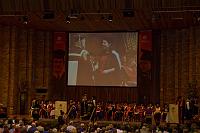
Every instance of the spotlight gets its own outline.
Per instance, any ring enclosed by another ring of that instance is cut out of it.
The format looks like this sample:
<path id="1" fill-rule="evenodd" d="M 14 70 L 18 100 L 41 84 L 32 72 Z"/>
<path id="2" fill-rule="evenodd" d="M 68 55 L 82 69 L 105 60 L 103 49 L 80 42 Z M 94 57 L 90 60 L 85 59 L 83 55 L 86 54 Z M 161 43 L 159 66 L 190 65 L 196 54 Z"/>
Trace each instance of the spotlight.
<path id="1" fill-rule="evenodd" d="M 65 22 L 69 24 L 70 22 L 70 17 L 68 16 L 67 16 L 65 21 L 67 21 Z"/>
<path id="2" fill-rule="evenodd" d="M 113 21 L 113 16 L 111 15 L 108 16 L 108 21 L 111 22 Z"/>
<path id="3" fill-rule="evenodd" d="M 28 16 L 23 16 L 22 20 L 23 18 L 23 24 L 28 24 Z"/>

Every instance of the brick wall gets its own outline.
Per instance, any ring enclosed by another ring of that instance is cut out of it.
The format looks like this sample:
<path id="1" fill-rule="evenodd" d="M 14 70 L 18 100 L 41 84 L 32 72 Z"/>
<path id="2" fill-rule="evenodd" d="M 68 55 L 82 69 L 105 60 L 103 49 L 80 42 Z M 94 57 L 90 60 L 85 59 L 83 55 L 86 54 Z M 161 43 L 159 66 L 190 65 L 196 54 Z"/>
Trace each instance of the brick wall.
<path id="1" fill-rule="evenodd" d="M 25 91 L 27 96 L 25 99 L 27 104 L 25 107 L 27 114 L 30 107 L 31 99 L 33 98 L 34 90 L 35 88 L 44 87 L 49 88 L 49 84 L 51 72 L 51 62 L 52 38 L 52 33 L 50 32 L 21 29 L 16 27 L 2 26 L 0 24 L 0 59 L 1 63 L 0 68 L 0 103 L 2 103 L 8 107 L 8 114 L 20 113 L 20 87 L 24 92 L 23 87 L 25 83 L 27 87 Z M 200 62 L 200 40 L 199 36 L 200 32 L 200 27 L 196 27 L 194 28 L 185 29 L 177 30 L 165 30 L 161 32 L 160 59 L 160 99 L 161 103 L 175 103 L 177 96 L 185 96 L 188 88 L 188 83 L 197 80 L 197 87 L 200 87 L 200 68 L 199 70 Z M 87 88 L 80 89 L 82 88 L 74 89 L 72 93 L 74 96 L 79 95 Z M 127 98 L 122 96 L 122 90 L 121 88 L 117 91 L 117 89 L 112 88 L 113 92 L 119 92 L 121 92 L 118 97 Z M 126 92 L 132 91 L 134 89 L 128 89 Z M 94 90 L 96 95 L 98 88 L 95 92 L 95 87 Z M 99 91 L 102 91 L 102 88 L 99 88 Z M 91 91 L 91 96 L 94 92 Z M 91 88 L 87 89 L 91 90 Z"/>
<path id="2" fill-rule="evenodd" d="M 0 59 L 1 63 L 0 68 L 0 102 L 7 106 L 9 114 L 20 114 L 20 105 L 22 105 L 22 102 L 20 102 L 20 97 L 24 102 L 24 109 L 27 110 L 23 113 L 27 113 L 30 107 L 31 99 L 33 98 L 34 90 L 35 88 L 44 87 L 48 88 L 49 74 L 51 70 L 50 63 L 51 56 L 49 53 L 52 43 L 51 38 L 52 40 L 52 33 L 48 32 L 44 32 L 24 29 L 20 29 L 15 27 L 4 26 L 0 26 Z M 25 95 L 21 97 L 22 91 Z"/>
<path id="3" fill-rule="evenodd" d="M 164 103 L 164 102 L 169 103 L 175 103 L 177 97 L 180 96 L 187 96 L 187 91 L 189 83 L 190 83 L 196 80 L 197 82 L 197 87 L 199 87 L 200 85 L 199 83 L 200 79 L 200 70 L 199 66 L 200 62 L 200 40 L 198 36 L 200 33 L 200 27 L 195 27 L 193 28 L 184 29 L 176 30 L 168 30 L 162 31 L 161 36 L 161 49 L 160 80 L 160 94 L 161 98 L 160 101 Z"/>

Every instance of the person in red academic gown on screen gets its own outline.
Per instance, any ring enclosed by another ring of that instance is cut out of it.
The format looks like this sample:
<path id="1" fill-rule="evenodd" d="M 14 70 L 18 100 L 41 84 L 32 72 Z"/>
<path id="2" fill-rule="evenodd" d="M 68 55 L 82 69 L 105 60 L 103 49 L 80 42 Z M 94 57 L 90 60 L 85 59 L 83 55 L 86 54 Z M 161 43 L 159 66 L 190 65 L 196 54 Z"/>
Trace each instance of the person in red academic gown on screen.
<path id="1" fill-rule="evenodd" d="M 96 84 L 100 86 L 102 85 L 105 86 L 117 86 L 121 85 L 122 82 L 120 73 L 121 69 L 121 61 L 118 52 L 112 49 L 111 47 L 111 43 L 107 40 L 103 39 L 101 44 L 102 52 L 100 56 L 97 72 L 96 78 Z"/>

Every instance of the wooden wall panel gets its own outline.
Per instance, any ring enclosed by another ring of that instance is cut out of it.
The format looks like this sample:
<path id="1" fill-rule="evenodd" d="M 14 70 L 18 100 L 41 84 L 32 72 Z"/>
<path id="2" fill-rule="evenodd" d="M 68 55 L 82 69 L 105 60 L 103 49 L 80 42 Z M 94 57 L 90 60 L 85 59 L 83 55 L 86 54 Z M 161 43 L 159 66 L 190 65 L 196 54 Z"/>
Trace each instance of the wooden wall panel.
<path id="1" fill-rule="evenodd" d="M 44 11 L 45 7 L 48 7 L 49 10 L 56 10 L 56 11 L 60 10 L 64 11 L 72 9 L 76 9 L 87 10 L 85 9 L 92 10 L 101 10 L 120 9 L 124 9 L 125 7 L 125 2 L 126 0 L 49 0 L 44 1 L 38 0 L 12 0 L 8 0 L 6 1 L 2 1 L 2 7 L 4 11 L 11 11 L 9 10 L 18 11 Z M 152 8 L 150 9 L 159 8 L 172 8 L 181 9 L 184 7 L 196 7 L 200 5 L 200 1 L 198 0 L 128 0 L 131 5 L 128 5 L 134 9 L 147 9 Z"/>
<path id="2" fill-rule="evenodd" d="M 15 112 L 19 112 L 19 103 L 15 104 L 14 100 L 19 100 L 17 93 L 20 86 L 21 82 L 28 81 L 28 101 L 30 102 L 32 97 L 31 95 L 36 87 L 49 87 L 49 79 L 51 75 L 51 58 L 52 36 L 51 32 L 45 32 L 30 30 L 25 30 L 14 27 L 10 27 L 0 26 L 0 59 L 3 65 L 0 65 L 0 94 L 0 101 L 9 108 L 9 113 Z M 199 87 L 200 73 L 199 65 L 200 63 L 200 39 L 197 37 L 200 33 L 200 27 L 195 28 L 161 31 L 160 60 L 160 102 L 174 103 L 177 96 L 185 96 L 188 88 L 189 83 L 195 80 L 197 81 L 197 87 Z M 109 87 L 67 87 L 66 85 L 65 99 L 72 99 L 79 100 L 84 93 L 88 93 L 88 97 L 97 96 L 98 100 L 119 101 L 135 101 L 138 99 L 137 94 L 137 88 Z M 16 97 L 12 101 L 10 97 Z M 154 97 L 152 101 L 156 101 Z M 153 93 L 152 97 L 156 96 Z"/>
<path id="3" fill-rule="evenodd" d="M 1 52 L 0 57 L 5 66 L 0 66 L 2 68 L 0 71 L 0 79 L 5 79 L 0 81 L 1 82 L 0 87 L 4 89 L 1 89 L 0 91 L 4 94 L 1 96 L 3 104 L 7 106 L 10 114 L 15 113 L 21 113 L 20 106 L 22 104 L 20 100 L 22 93 L 26 93 L 26 98 L 28 102 L 25 108 L 27 113 L 30 106 L 31 101 L 34 96 L 35 92 L 35 88 L 43 87 L 48 88 L 52 86 L 50 82 L 52 71 L 52 43 L 53 41 L 51 32 L 39 31 L 28 29 L 24 29 L 13 27 L 5 27 L 1 26 L 0 35 L 4 38 L 1 38 Z M 131 102 L 137 102 L 139 98 L 137 94 L 137 87 L 129 87 L 131 88 L 123 87 L 68 87 L 66 84 L 66 90 L 63 92 L 64 96 L 62 99 L 70 100 L 68 99 L 80 100 L 83 94 L 87 93 L 89 98 L 96 96 L 98 100 L 103 101 L 111 101 L 120 102 L 124 101 Z M 151 98 L 152 102 L 157 98 Z M 154 91 L 158 91 L 155 88 Z"/>
<path id="4" fill-rule="evenodd" d="M 27 100 L 27 107 L 28 109 L 31 105 L 32 99 L 32 95 L 34 91 L 33 88 L 33 46 L 34 44 L 33 39 L 34 31 L 30 29 L 29 31 L 28 29 L 27 45 L 27 56 L 26 54 L 27 58 L 27 84 L 28 84 L 27 86 L 28 90 L 27 95 L 28 99 Z"/>
<path id="5" fill-rule="evenodd" d="M 169 103 L 175 103 L 177 97 L 180 96 L 187 97 L 188 93 L 187 94 L 189 87 L 189 83 L 192 83 L 197 82 L 197 90 L 198 92 L 199 84 L 199 52 L 199 39 L 195 39 L 200 32 L 198 27 L 195 28 L 192 28 L 176 30 L 168 30 L 162 31 L 161 52 L 161 62 L 160 66 L 161 66 L 160 80 L 161 84 L 160 85 L 161 91 L 160 96 L 161 94 L 161 101 Z M 198 94 L 199 96 L 199 91 Z"/>
<path id="6" fill-rule="evenodd" d="M 26 5 L 24 6 L 28 6 L 30 10 L 31 11 L 35 11 L 33 12 L 39 11 L 43 11 L 43 9 L 42 4 L 43 6 L 42 2 L 44 1 L 38 0 L 27 0 L 28 2 L 26 3 L 30 5 Z"/>
<path id="7" fill-rule="evenodd" d="M 15 41 L 16 37 L 15 34 L 16 36 L 16 27 L 12 27 L 14 28 L 10 28 L 10 36 L 9 34 L 10 39 L 9 44 L 10 42 L 9 49 L 9 71 L 8 88 L 8 99 L 9 97 L 8 104 L 10 106 L 7 106 L 11 109 L 7 110 L 10 112 L 8 112 L 9 114 L 16 113 L 17 108 L 16 107 L 16 102 L 17 100 L 12 99 L 15 97 L 16 97 L 17 92 L 16 94 L 15 92 L 17 85 L 17 81 L 15 77 L 16 77 L 15 68 L 16 57 L 15 59 L 16 49 L 15 51 L 16 46 L 14 45 L 16 45 Z"/>
<path id="8" fill-rule="evenodd" d="M 47 32 L 37 32 L 33 30 L 29 30 L 21 29 L 14 27 L 10 27 L 0 26 L 0 36 L 1 34 L 0 43 L 0 58 L 2 65 L 0 65 L 0 103 L 3 103 L 8 109 L 8 114 L 17 114 L 22 113 L 20 108 L 24 103 L 24 109 L 23 113 L 28 113 L 30 106 L 31 101 L 34 96 L 32 95 L 35 90 L 33 89 L 44 86 L 48 87 L 50 67 L 49 66 L 49 47 L 52 43 L 50 43 L 51 33 Z M 38 68 L 34 74 L 34 66 Z M 38 78 L 37 80 L 34 80 L 35 73 Z M 35 37 L 36 33 L 38 35 Z M 35 38 L 38 39 L 39 40 L 35 40 Z"/>
<path id="9" fill-rule="evenodd" d="M 195 7 L 200 6 L 200 1 L 198 0 L 184 0 L 184 5 L 188 7 L 189 6 L 197 6 Z"/>
<path id="10" fill-rule="evenodd" d="M 199 80 L 200 82 L 200 66 L 199 68 L 200 64 L 200 37 L 199 39 L 200 28 L 196 28 L 194 34 L 194 42 L 196 46 L 196 50 L 195 48 L 196 52 L 196 71 L 195 69 L 196 73 L 194 75 L 198 82 L 197 81 L 197 86 L 199 89 L 200 84 Z M 200 95 L 200 89 L 197 90 L 198 96 Z"/>
<path id="11" fill-rule="evenodd" d="M 44 47 L 44 34 L 46 33 L 38 31 L 34 33 L 34 39 L 33 39 L 35 44 L 33 50 L 33 61 L 34 67 L 33 65 L 34 77 L 34 86 L 32 87 L 43 87 L 44 83 L 44 53 L 45 55 L 44 50 L 45 52 Z"/>
<path id="12" fill-rule="evenodd" d="M 10 40 L 9 36 L 11 35 L 9 34 L 10 28 L 8 27 L 2 27 L 1 25 L 0 32 L 1 37 L 0 42 L 0 54 L 1 52 L 0 57 L 1 62 L 0 69 L 0 82 L 1 98 L 1 102 L 5 105 L 9 104 L 8 103 L 8 99 L 7 101 L 8 95 L 8 85 L 9 81 L 8 83 L 9 75 L 9 49 L 10 43 L 9 45 Z"/>
<path id="13" fill-rule="evenodd" d="M 3 93 L 4 94 L 3 90 L 4 92 L 4 89 L 1 85 L 0 88 L 1 86 L 0 93 L 1 94 L 3 95 L 0 95 L 0 103 L 5 104 L 6 100 L 4 97 Z M 2 37 L 3 32 L 3 26 L 0 25 L 0 37 L 1 35 Z M 2 75 L 3 65 L 0 65 L 0 75 Z M 0 60 L 2 60 L 2 58 L 6 55 L 0 54 L 0 55 Z M 4 52 L 3 51 L 2 46 L 0 44 L 0 46 L 1 48 L 0 49 L 0 53 Z M 3 80 L 4 79 L 0 78 L 0 84 L 2 84 Z M 1 37 L 0 39 L 0 43 L 1 44 L 2 40 L 3 42 L 3 38 Z"/>

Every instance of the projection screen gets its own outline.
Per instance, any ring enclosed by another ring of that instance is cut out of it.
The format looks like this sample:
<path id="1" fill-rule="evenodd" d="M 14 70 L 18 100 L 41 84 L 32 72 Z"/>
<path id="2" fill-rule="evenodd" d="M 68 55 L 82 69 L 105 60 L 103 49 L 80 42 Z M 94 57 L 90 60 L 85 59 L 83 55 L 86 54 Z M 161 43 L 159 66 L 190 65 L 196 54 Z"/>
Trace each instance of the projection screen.
<path id="1" fill-rule="evenodd" d="M 68 85 L 75 86 L 122 86 L 133 87 L 137 86 L 137 56 L 138 36 L 138 32 L 116 32 L 112 33 L 69 33 L 69 40 L 68 63 Z"/>

